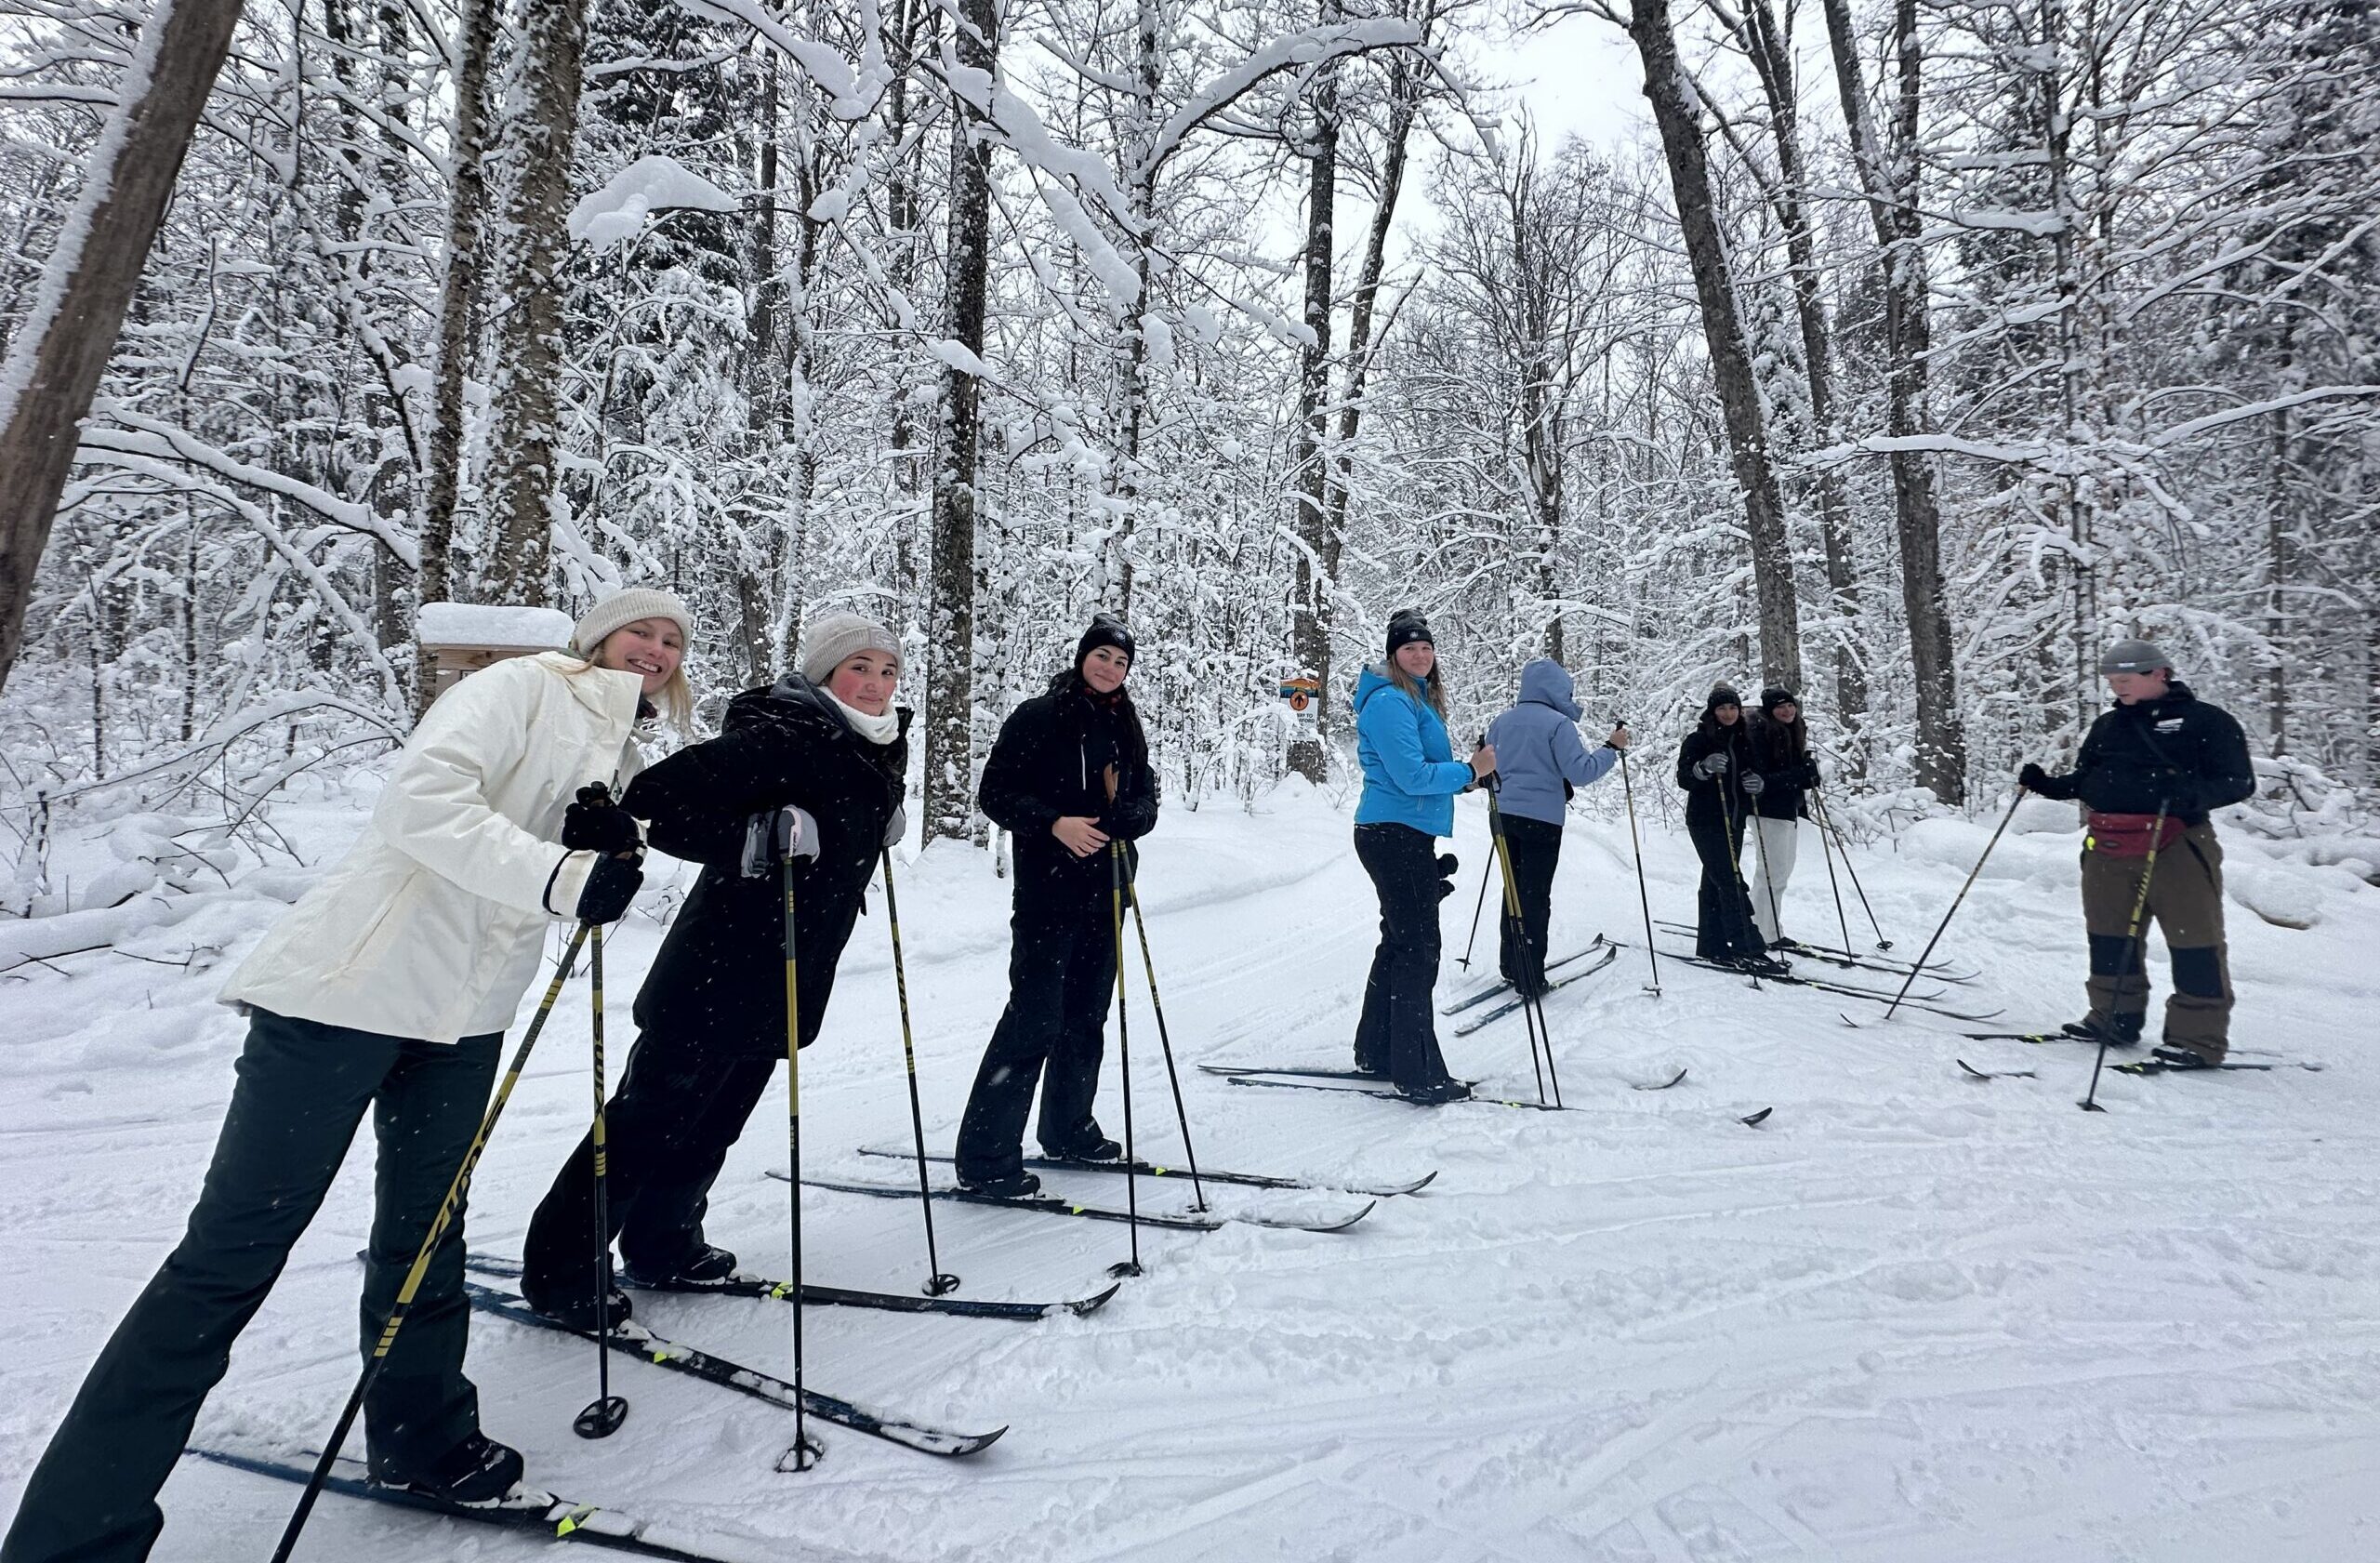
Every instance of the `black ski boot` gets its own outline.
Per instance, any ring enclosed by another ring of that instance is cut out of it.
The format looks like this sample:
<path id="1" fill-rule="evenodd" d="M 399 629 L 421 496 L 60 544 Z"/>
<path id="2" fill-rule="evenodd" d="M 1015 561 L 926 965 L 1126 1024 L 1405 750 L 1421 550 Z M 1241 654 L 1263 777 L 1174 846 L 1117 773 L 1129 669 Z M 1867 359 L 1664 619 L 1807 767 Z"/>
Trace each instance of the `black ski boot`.
<path id="1" fill-rule="evenodd" d="M 437 1503 L 465 1507 L 492 1505 L 506 1497 L 520 1483 L 525 1467 L 520 1452 L 474 1431 L 421 1472 L 409 1475 L 375 1470 L 372 1478 L 376 1484 L 412 1492 Z"/>
<path id="2" fill-rule="evenodd" d="M 692 1250 L 682 1260 L 661 1272 L 653 1272 L 639 1266 L 626 1266 L 626 1273 L 636 1284 L 654 1289 L 686 1289 L 715 1285 L 731 1278 L 737 1270 L 737 1256 L 733 1252 L 704 1242 Z"/>
<path id="3" fill-rule="evenodd" d="M 2170 1071 L 2182 1071 L 2215 1068 L 2218 1062 L 2186 1045 L 2163 1041 L 2151 1049 L 2150 1057 Z"/>
<path id="4" fill-rule="evenodd" d="M 522 1299 L 536 1314 L 574 1330 L 591 1332 L 599 1328 L 598 1311 L 592 1288 L 568 1288 L 554 1291 L 532 1283 L 524 1275 L 522 1285 Z M 633 1305 L 627 1294 L 615 1287 L 610 1292 L 607 1315 L 602 1321 L 615 1331 L 630 1319 Z"/>
<path id="5" fill-rule="evenodd" d="M 2135 1013 L 2103 1017 L 2094 1013 L 2080 1021 L 2066 1023 L 2061 1028 L 2062 1034 L 2095 1045 L 2103 1041 L 2109 1047 L 2135 1047 L 2141 1041 L 2144 1014 Z"/>
<path id="6" fill-rule="evenodd" d="M 1122 1155 L 1122 1147 L 1117 1141 L 1104 1137 L 1095 1137 L 1088 1142 L 1062 1152 L 1052 1153 L 1055 1159 L 1082 1162 L 1107 1162 L 1117 1160 Z"/>
<path id="7" fill-rule="evenodd" d="M 1417 1091 L 1403 1093 L 1407 1100 L 1418 1105 L 1434 1106 L 1471 1099 L 1474 1094 L 1472 1085 L 1462 1080 L 1450 1078 L 1435 1086 Z"/>
<path id="8" fill-rule="evenodd" d="M 1791 976 L 1791 968 L 1785 962 L 1766 954 L 1752 954 L 1738 958 L 1733 963 L 1738 970 L 1756 977 L 1781 978 Z"/>
<path id="9" fill-rule="evenodd" d="M 1016 1172 L 988 1176 L 972 1176 L 964 1172 L 959 1174 L 958 1181 L 960 1187 L 968 1191 L 1007 1199 L 1021 1199 L 1035 1196 L 1040 1191 L 1040 1181 L 1034 1172 L 1020 1170 Z"/>

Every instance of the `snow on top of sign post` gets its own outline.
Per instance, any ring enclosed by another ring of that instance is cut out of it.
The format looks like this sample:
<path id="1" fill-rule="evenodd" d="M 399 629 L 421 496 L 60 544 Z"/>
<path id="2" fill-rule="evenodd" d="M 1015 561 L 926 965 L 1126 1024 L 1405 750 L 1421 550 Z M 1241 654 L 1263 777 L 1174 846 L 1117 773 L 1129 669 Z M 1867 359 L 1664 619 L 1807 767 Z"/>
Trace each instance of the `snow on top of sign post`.
<path id="1" fill-rule="evenodd" d="M 416 639 L 423 645 L 461 645 L 496 648 L 549 649 L 567 645 L 575 623 L 568 614 L 553 608 L 439 602 L 422 604 L 416 615 Z"/>

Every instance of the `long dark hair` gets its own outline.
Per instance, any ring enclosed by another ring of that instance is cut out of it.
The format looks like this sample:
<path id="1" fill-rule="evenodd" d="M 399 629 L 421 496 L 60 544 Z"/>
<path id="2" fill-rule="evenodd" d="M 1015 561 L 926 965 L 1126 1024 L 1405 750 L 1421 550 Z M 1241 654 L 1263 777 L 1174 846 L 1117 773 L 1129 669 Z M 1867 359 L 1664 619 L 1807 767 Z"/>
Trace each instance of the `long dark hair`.
<path id="1" fill-rule="evenodd" d="M 1111 695 L 1103 695 L 1092 689 L 1081 675 L 1078 667 L 1068 667 L 1054 677 L 1048 691 L 1053 695 L 1078 694 L 1093 706 L 1116 712 L 1119 719 L 1121 757 L 1133 768 L 1144 768 L 1148 762 L 1148 746 L 1143 722 L 1125 685 L 1121 685 Z"/>

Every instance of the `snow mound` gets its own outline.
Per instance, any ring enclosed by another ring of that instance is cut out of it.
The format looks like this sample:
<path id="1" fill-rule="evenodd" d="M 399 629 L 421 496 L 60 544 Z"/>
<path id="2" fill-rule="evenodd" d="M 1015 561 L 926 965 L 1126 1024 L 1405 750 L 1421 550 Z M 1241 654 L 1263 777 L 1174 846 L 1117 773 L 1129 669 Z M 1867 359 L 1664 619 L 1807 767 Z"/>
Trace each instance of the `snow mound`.
<path id="1" fill-rule="evenodd" d="M 553 608 L 463 603 L 441 602 L 423 604 L 416 614 L 416 634 L 421 643 L 544 650 L 567 644 L 575 626 L 571 616 Z"/>
<path id="2" fill-rule="evenodd" d="M 669 157 L 649 154 L 626 166 L 575 205 L 568 217 L 568 232 L 574 241 L 586 241 L 601 253 L 636 237 L 653 213 L 685 208 L 732 213 L 739 208 L 736 199 Z"/>
<path id="3" fill-rule="evenodd" d="M 2010 827 L 2011 834 L 2071 834 L 2080 828 L 2079 813 L 2073 803 L 2038 796 L 2029 796 L 2015 811 Z"/>
<path id="4" fill-rule="evenodd" d="M 2228 896 L 2272 925 L 2302 931 L 2315 927 L 2321 920 L 2322 888 L 2311 873 L 2278 863 L 2241 863 L 2235 860 L 2225 865 L 2224 877 Z"/>

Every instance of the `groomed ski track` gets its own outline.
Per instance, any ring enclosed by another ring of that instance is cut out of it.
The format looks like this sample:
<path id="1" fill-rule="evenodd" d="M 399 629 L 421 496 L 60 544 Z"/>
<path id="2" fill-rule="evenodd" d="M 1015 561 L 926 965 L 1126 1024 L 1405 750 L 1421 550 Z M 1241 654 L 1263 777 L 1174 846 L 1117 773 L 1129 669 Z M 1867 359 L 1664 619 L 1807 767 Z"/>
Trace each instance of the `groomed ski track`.
<path id="1" fill-rule="evenodd" d="M 816 1382 L 947 1426 L 1010 1425 L 998 1446 L 959 1467 L 828 1426 L 815 1471 L 776 1475 L 790 1416 L 679 1376 L 614 1366 L 632 1413 L 610 1441 L 579 1441 L 567 1424 L 595 1391 L 591 1347 L 482 1323 L 469 1358 L 488 1431 L 524 1449 L 533 1483 L 786 1559 L 1288 1560 L 2043 1563 L 2347 1563 L 2380 1555 L 2379 1084 L 2363 1037 L 2380 996 L 2380 896 L 2325 871 L 2322 923 L 2291 933 L 2229 906 L 2239 1046 L 2327 1068 L 2100 1081 L 2104 1116 L 2079 1113 L 2092 1051 L 1968 1040 L 1937 1016 L 1843 1027 L 1838 998 L 1662 963 L 1656 1000 L 1641 948 L 1546 1005 L 1567 1113 L 1421 1112 L 1399 1103 L 1233 1088 L 1194 1065 L 1344 1059 L 1377 924 L 1344 811 L 1294 788 L 1255 805 L 1170 803 L 1142 871 L 1150 934 L 1201 1160 L 1331 1184 L 1439 1168 L 1435 1183 L 1330 1238 L 1236 1225 L 1207 1235 L 1141 1232 L 1147 1272 L 1096 1315 L 1018 1326 L 824 1307 L 807 1315 Z M 0 1371 L 0 1513 L 116 1319 L 179 1233 L 229 1090 L 242 1025 L 211 994 L 304 878 L 284 868 L 221 893 L 125 947 L 195 969 L 83 956 L 0 987 L 0 1267 L 17 1346 Z M 372 1161 L 369 1128 L 200 1424 L 200 1437 L 303 1446 L 324 1432 L 353 1374 L 353 1298 Z M 1004 997 L 1008 889 L 979 856 L 934 850 L 900 884 L 930 1148 L 944 1151 Z M 2050 1028 L 2079 1013 L 2082 956 L 2070 833 L 2005 838 L 1943 945 L 2010 1029 Z M 880 901 L 859 922 L 820 1043 L 803 1054 L 803 1133 L 813 1175 L 884 1178 L 852 1147 L 909 1141 Z M 536 1199 L 586 1124 L 586 991 L 571 986 L 474 1185 L 469 1242 L 514 1253 Z M 942 1265 L 987 1298 L 1084 1295 L 1125 1252 L 1122 1227 L 937 1204 Z M 268 1555 L 287 1506 L 256 1478 L 186 1460 L 167 1487 L 161 1563 L 240 1563 Z M 1932 821 L 1856 853 L 1897 955 L 1919 947 L 1990 832 L 1986 822 Z M 812 1281 L 914 1291 L 926 1268 L 915 1204 L 814 1195 L 804 1207 Z M 770 1274 L 786 1265 L 783 1094 L 768 1093 L 714 1193 L 709 1235 Z M 1554 944 L 1642 937 L 1625 822 L 1572 817 L 1554 905 Z M 364 1504 L 325 1502 L 300 1555 L 376 1563 L 461 1545 L 499 1563 L 548 1556 L 550 1544 Z M 637 1293 L 654 1328 L 784 1375 L 791 1366 L 782 1303 Z M 1135 947 L 1127 949 L 1142 1154 L 1173 1165 L 1181 1152 Z M 1695 866 L 1643 766 L 1636 780 L 1655 916 L 1691 915 Z M 1503 1097 L 1536 1094 L 1518 1018 L 1459 1041 L 1438 1022 L 1450 1066 Z M 372 788 L 330 797 L 309 776 L 277 822 L 319 863 L 361 823 Z M 633 1033 L 627 1007 L 662 930 L 640 912 L 609 947 L 615 1075 Z M 1452 995 L 1486 830 L 1478 799 L 1458 805 L 1463 894 L 1445 903 L 1441 1000 Z M 1787 896 L 1787 926 L 1838 939 L 1814 837 Z M 1118 1178 L 1057 1171 L 1052 1187 L 1120 1205 Z M 1144 1209 L 1185 1207 L 1186 1178 L 1142 1182 Z M 1103 1125 L 1120 1136 L 1112 1030 Z M 1953 1059 L 2038 1079 L 1964 1080 Z M 1732 1119 L 1774 1105 L 1756 1133 Z"/>

